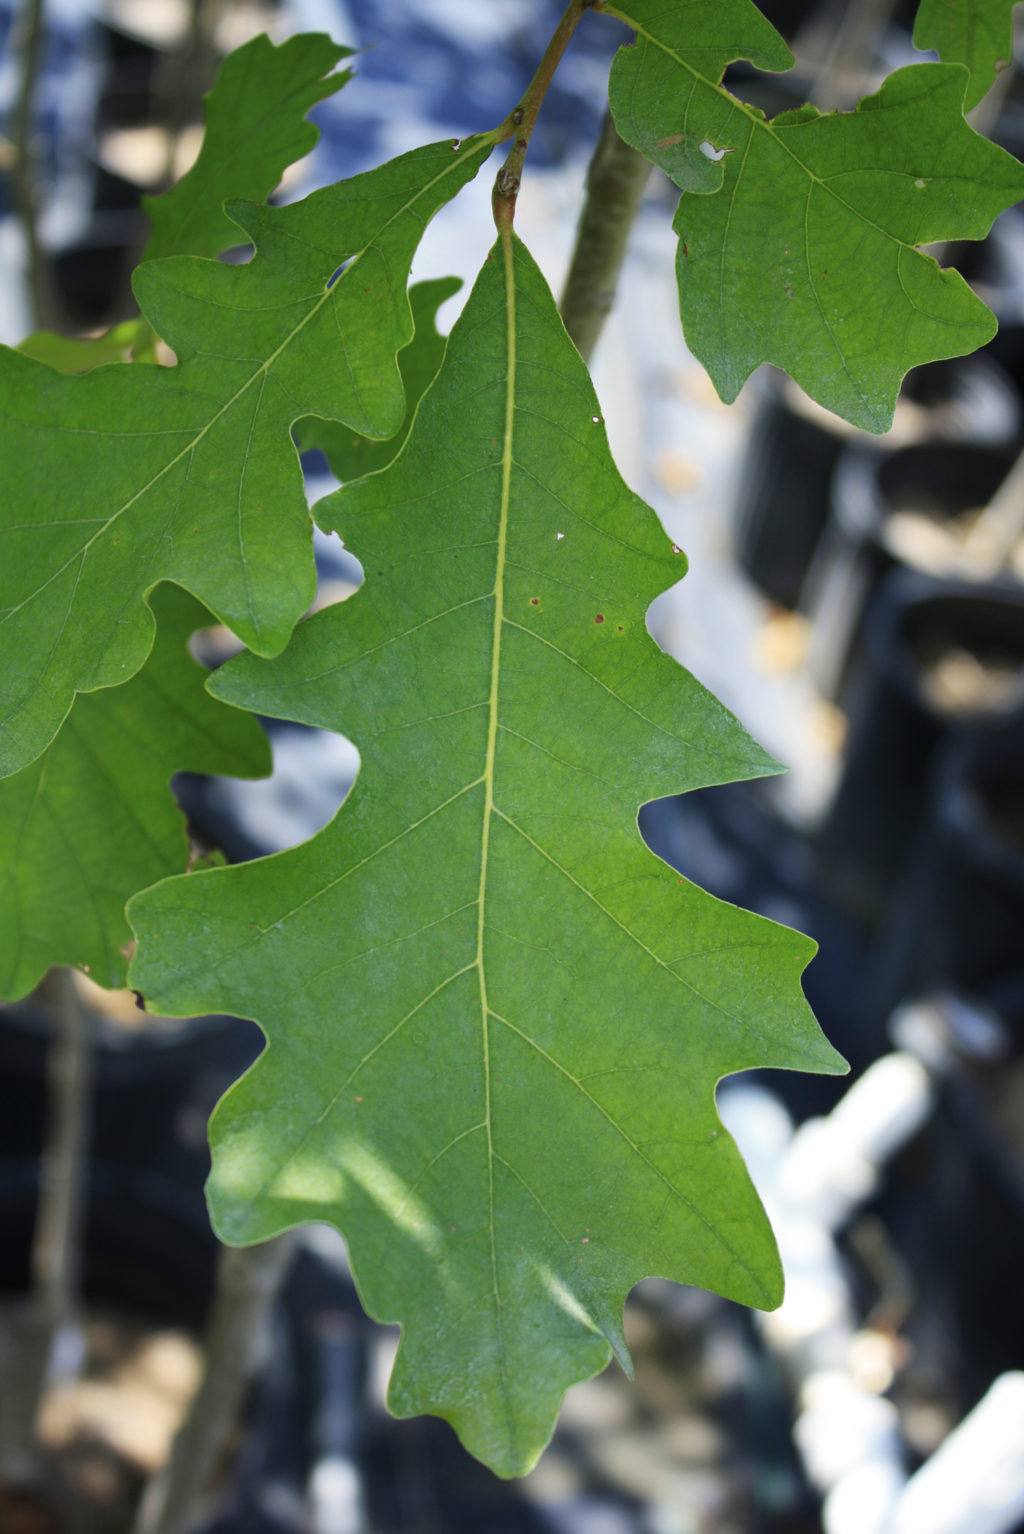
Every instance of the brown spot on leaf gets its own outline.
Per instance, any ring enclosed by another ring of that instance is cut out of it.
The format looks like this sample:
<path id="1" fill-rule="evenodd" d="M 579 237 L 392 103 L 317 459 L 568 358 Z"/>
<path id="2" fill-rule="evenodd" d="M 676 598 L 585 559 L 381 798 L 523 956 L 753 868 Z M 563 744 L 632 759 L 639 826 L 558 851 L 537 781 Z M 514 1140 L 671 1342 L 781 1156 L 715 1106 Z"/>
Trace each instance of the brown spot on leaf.
<path id="1" fill-rule="evenodd" d="M 676 146 L 685 141 L 685 134 L 680 133 L 669 136 L 663 139 L 656 144 L 656 149 L 663 149 Z"/>
<path id="2" fill-rule="evenodd" d="M 599 613 L 595 616 L 595 620 L 594 620 L 596 624 L 603 624 L 604 620 L 604 615 Z"/>

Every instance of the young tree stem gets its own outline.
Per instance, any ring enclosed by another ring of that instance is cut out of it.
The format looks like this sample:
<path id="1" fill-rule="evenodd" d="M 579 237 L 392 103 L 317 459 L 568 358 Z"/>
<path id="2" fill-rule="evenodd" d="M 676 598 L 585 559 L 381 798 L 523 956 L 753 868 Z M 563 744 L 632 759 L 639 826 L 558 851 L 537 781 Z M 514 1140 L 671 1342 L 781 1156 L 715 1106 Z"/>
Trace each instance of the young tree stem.
<path id="1" fill-rule="evenodd" d="M 227 1434 L 235 1420 L 252 1370 L 268 1312 L 283 1280 L 296 1241 L 291 1232 L 255 1247 L 221 1249 L 212 1313 L 206 1330 L 204 1375 L 164 1468 L 153 1478 L 142 1500 L 132 1534 L 183 1534 L 191 1521 L 195 1501 L 210 1479 Z"/>
<path id="2" fill-rule="evenodd" d="M 19 43 L 21 79 L 13 126 L 14 159 L 11 176 L 14 199 L 25 236 L 27 260 L 27 285 L 35 328 L 52 325 L 55 317 L 46 258 L 39 239 L 35 158 L 32 146 L 36 92 L 40 70 L 44 33 L 44 0 L 25 0 L 20 18 Z"/>
<path id="3" fill-rule="evenodd" d="M 35 1469 L 35 1428 L 57 1341 L 73 1325 L 79 1286 L 86 1198 L 85 1183 L 91 1133 L 91 1095 L 93 1072 L 91 1020 L 76 990 L 73 973 L 65 967 L 51 969 L 36 993 L 48 1007 L 53 1031 L 47 1054 L 47 1137 L 41 1164 L 40 1189 L 32 1252 L 33 1287 L 12 1366 L 2 1450 L 4 1478 L 14 1482 L 33 1479 Z"/>
<path id="4" fill-rule="evenodd" d="M 570 0 L 527 89 L 517 106 L 502 125 L 507 138 L 514 135 L 512 147 L 496 178 L 493 197 L 495 223 L 499 230 L 512 222 L 526 153 L 540 109 L 549 87 L 570 40 L 586 10 L 599 8 L 598 0 Z"/>
<path id="5" fill-rule="evenodd" d="M 1024 536 L 1024 452 L 1017 460 L 989 503 L 982 511 L 964 542 L 963 551 L 967 559 L 985 563 L 991 575 L 996 576 L 1005 571 L 1018 541 Z"/>
<path id="6" fill-rule="evenodd" d="M 620 137 L 608 112 L 587 173 L 586 196 L 577 231 L 575 247 L 559 310 L 567 331 L 584 360 L 589 362 L 601 331 L 613 305 L 620 271 L 625 257 L 631 226 L 640 206 L 652 167 L 649 161 Z"/>

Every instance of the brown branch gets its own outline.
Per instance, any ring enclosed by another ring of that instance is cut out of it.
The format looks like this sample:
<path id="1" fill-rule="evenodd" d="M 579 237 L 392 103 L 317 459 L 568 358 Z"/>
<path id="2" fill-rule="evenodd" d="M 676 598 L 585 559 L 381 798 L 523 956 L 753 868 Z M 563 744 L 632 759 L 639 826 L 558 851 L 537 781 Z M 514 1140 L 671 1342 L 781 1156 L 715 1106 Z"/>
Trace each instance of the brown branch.
<path id="1" fill-rule="evenodd" d="M 0 1473 L 12 1483 L 33 1481 L 37 1470 L 35 1431 L 40 1405 L 58 1341 L 75 1323 L 79 1291 L 86 1195 L 85 1182 L 91 1133 L 91 1101 L 93 1070 L 92 1020 L 77 991 L 73 971 L 61 966 L 50 970 L 35 993 L 49 1010 L 52 1031 L 47 1053 L 47 1123 L 32 1253 L 33 1286 L 15 1348 L 3 1425 Z"/>
<path id="2" fill-rule="evenodd" d="M 18 47 L 21 57 L 21 84 L 13 122 L 13 161 L 11 179 L 15 205 L 24 230 L 28 259 L 27 282 L 35 329 L 55 324 L 55 313 L 46 257 L 39 239 L 35 158 L 32 146 L 36 91 L 40 71 L 44 34 L 44 0 L 27 0 L 21 14 Z"/>
<path id="3" fill-rule="evenodd" d="M 584 360 L 588 363 L 613 302 L 632 224 L 641 204 L 652 164 L 620 137 L 609 113 L 606 117 L 587 174 L 586 197 L 577 232 L 575 248 L 560 307 L 567 331 Z"/>
<path id="4" fill-rule="evenodd" d="M 514 136 L 512 147 L 496 178 L 493 195 L 494 218 L 499 231 L 512 223 L 525 157 L 541 106 L 563 55 L 585 11 L 594 7 L 596 0 L 570 0 L 524 95 L 499 132 L 505 137 Z"/>
<path id="5" fill-rule="evenodd" d="M 204 1374 L 185 1420 L 175 1440 L 166 1466 L 151 1482 L 143 1498 L 132 1534 L 184 1534 L 192 1519 L 195 1503 L 207 1484 L 240 1407 L 269 1310 L 283 1281 L 295 1244 L 294 1235 L 286 1234 L 254 1247 L 221 1249 L 214 1305 L 206 1333 Z"/>

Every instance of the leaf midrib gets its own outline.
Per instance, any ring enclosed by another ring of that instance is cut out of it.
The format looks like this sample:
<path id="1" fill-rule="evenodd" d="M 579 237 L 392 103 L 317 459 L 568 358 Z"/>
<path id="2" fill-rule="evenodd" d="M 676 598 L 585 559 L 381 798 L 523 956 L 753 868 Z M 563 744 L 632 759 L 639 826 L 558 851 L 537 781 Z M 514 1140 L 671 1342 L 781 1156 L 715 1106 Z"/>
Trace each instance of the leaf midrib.
<path id="1" fill-rule="evenodd" d="M 501 494 L 495 572 L 491 673 L 488 709 L 488 733 L 483 777 L 485 793 L 481 834 L 480 877 L 478 896 L 477 958 L 484 1083 L 484 1115 L 488 1169 L 488 1216 L 491 1269 L 496 1324 L 499 1337 L 498 1359 L 499 1379 L 510 1431 L 514 1433 L 515 1419 L 506 1376 L 501 1294 L 499 1285 L 495 1209 L 495 1157 L 491 1095 L 490 1022 L 492 1012 L 488 1004 L 484 951 L 486 927 L 486 900 L 490 830 L 494 812 L 494 781 L 497 739 L 504 585 L 508 522 L 511 495 L 516 381 L 516 297 L 513 234 L 507 222 L 500 233 L 506 295 L 506 389 Z"/>

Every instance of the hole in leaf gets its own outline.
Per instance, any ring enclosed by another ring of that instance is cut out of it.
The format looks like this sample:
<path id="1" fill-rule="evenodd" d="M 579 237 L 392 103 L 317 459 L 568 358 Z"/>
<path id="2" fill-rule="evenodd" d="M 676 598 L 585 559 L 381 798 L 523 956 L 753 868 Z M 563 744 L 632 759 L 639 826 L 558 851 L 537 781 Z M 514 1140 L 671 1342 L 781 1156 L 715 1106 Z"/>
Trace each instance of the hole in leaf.
<path id="1" fill-rule="evenodd" d="M 224 264 L 235 265 L 244 265 L 250 263 L 255 253 L 255 246 L 250 244 L 231 247 L 218 255 L 217 260 Z"/>
<path id="2" fill-rule="evenodd" d="M 715 163 L 719 162 L 728 154 L 734 152 L 734 146 L 727 146 L 723 148 L 718 148 L 712 144 L 709 140 L 703 140 L 699 145 L 700 152 L 708 159 Z"/>

